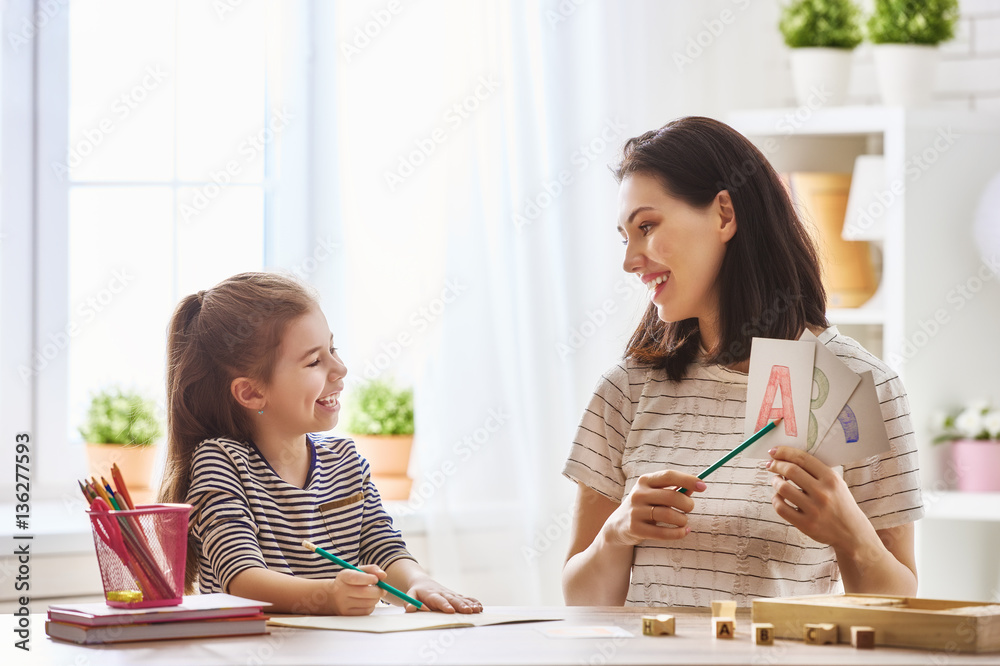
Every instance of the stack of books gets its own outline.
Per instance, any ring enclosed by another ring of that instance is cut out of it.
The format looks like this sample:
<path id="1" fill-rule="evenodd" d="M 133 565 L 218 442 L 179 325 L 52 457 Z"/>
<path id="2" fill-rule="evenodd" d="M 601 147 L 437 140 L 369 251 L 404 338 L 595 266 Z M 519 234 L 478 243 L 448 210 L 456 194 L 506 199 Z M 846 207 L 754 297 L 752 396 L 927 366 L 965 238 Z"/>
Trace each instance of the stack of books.
<path id="1" fill-rule="evenodd" d="M 250 635 L 266 633 L 266 617 L 262 610 L 268 603 L 225 594 L 214 593 L 201 595 L 185 596 L 180 605 L 131 609 L 113 608 L 102 602 L 93 603 L 49 606 L 45 628 L 49 636 L 79 644 L 94 644 L 152 640 Z"/>

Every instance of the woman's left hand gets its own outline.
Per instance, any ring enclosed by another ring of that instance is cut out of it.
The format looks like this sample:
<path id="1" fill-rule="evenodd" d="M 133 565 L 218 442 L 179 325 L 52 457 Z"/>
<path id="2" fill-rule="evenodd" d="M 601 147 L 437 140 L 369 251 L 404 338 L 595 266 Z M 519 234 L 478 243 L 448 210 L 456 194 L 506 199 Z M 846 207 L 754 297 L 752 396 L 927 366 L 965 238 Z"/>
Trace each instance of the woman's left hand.
<path id="1" fill-rule="evenodd" d="M 406 594 L 423 602 L 425 609 L 450 613 L 458 612 L 467 614 L 483 612 L 483 605 L 476 599 L 455 593 L 428 577 L 419 580 L 410 586 Z M 406 604 L 407 613 L 417 609 L 410 604 Z"/>
<path id="2" fill-rule="evenodd" d="M 781 446 L 770 450 L 772 460 L 768 464 L 768 470 L 775 474 L 771 482 L 775 492 L 772 503 L 779 516 L 814 540 L 831 546 L 839 552 L 851 552 L 858 544 L 877 536 L 870 522 L 858 505 L 842 478 L 828 466 L 807 452 L 791 447 Z"/>

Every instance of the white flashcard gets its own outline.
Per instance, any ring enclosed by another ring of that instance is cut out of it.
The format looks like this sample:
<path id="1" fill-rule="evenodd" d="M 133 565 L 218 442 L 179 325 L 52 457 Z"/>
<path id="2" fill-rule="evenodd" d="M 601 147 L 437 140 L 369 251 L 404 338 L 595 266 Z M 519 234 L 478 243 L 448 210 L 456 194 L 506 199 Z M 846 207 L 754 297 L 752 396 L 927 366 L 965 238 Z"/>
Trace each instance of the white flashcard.
<path id="1" fill-rule="evenodd" d="M 805 449 L 807 440 L 815 353 L 815 343 L 806 341 L 754 338 L 752 342 L 748 383 L 745 422 L 745 438 L 749 437 L 769 422 L 781 417 L 784 421 L 775 429 L 749 447 L 743 454 L 748 457 L 766 458 L 768 449 L 774 446 L 783 445 Z"/>
<path id="2" fill-rule="evenodd" d="M 806 444 L 805 449 L 812 454 L 817 446 L 822 441 L 838 418 L 849 399 L 861 381 L 860 377 L 852 371 L 806 328 L 800 340 L 813 342 L 815 346 L 815 357 Z"/>
<path id="3" fill-rule="evenodd" d="M 860 382 L 837 419 L 837 424 L 830 428 L 826 436 L 811 453 L 824 463 L 830 466 L 842 465 L 880 454 L 888 450 L 890 445 L 872 373 L 867 371 L 860 374 Z"/>

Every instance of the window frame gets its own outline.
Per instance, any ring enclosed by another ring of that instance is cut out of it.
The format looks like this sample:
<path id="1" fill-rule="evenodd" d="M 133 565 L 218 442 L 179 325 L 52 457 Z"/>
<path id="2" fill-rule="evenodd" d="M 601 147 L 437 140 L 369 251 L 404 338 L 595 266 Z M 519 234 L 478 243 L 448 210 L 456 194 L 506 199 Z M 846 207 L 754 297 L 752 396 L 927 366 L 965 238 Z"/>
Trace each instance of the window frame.
<path id="1" fill-rule="evenodd" d="M 69 346 L 72 335 L 69 296 L 69 211 L 70 187 L 91 185 L 61 178 L 49 165 L 64 162 L 69 138 L 70 3 L 45 3 L 41 0 L 8 0 L 0 20 L 4 36 L 28 34 L 16 47 L 5 37 L 0 58 L 0 160 L 0 330 L 0 449 L 12 466 L 17 433 L 30 435 L 31 500 L 60 500 L 70 506 L 77 479 L 86 474 L 85 451 L 69 437 Z M 263 195 L 263 267 L 295 267 L 313 246 L 312 183 L 306 177 L 312 157 L 311 143 L 300 129 L 290 147 L 282 137 L 265 144 L 263 181 L 239 186 L 260 188 Z M 312 39 L 312 2 L 305 2 L 288 11 L 289 22 L 275 21 L 268 30 L 267 76 L 286 77 L 302 63 L 283 63 L 281 57 L 305 57 L 306 45 L 299 43 L 283 52 L 275 42 L 303 33 Z M 291 86 L 269 84 L 262 124 L 289 98 L 281 89 L 293 86 L 294 102 L 305 102 L 304 128 L 310 128 L 311 109 L 301 85 L 311 80 L 311 67 Z M 0 504 L 14 499 L 14 476 L 0 480 Z M 175 194 L 180 187 L 201 184 L 176 181 L 150 185 L 168 185 Z M 276 166 L 282 162 L 294 168 L 285 169 L 287 181 L 283 187 Z M 272 12 L 285 12 L 281 4 L 266 0 Z"/>

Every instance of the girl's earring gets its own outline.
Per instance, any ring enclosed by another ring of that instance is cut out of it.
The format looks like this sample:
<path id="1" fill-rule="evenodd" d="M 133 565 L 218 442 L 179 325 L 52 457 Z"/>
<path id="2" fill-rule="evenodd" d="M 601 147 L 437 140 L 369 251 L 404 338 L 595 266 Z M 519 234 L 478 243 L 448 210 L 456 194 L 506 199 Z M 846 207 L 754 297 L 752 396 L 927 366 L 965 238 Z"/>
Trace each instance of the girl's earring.
<path id="1" fill-rule="evenodd" d="M 263 415 L 264 411 L 265 410 L 261 409 L 257 411 L 258 415 Z"/>

